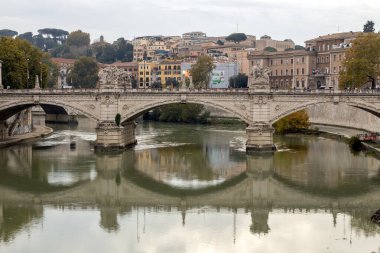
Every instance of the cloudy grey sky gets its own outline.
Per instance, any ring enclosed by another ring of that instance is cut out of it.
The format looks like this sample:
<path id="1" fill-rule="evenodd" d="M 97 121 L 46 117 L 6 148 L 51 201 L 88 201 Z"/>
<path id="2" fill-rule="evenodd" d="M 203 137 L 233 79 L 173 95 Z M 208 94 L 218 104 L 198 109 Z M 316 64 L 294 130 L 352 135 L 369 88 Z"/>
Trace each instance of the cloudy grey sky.
<path id="1" fill-rule="evenodd" d="M 58 28 L 70 31 L 80 29 L 91 34 L 91 40 L 98 39 L 100 35 L 104 35 L 106 40 L 111 42 L 120 37 L 131 39 L 136 36 L 147 35 L 180 35 L 185 32 L 194 31 L 204 31 L 210 36 L 223 36 L 237 31 L 252 35 L 261 36 L 268 33 L 272 38 L 281 40 L 289 38 L 302 45 L 305 40 L 324 34 L 346 31 L 360 31 L 367 20 L 374 20 L 376 30 L 380 30 L 380 0 L 368 0 L 361 2 L 357 0 L 322 0 L 316 1 L 294 0 L 154 0 L 69 0 L 62 1 L 54 0 L 0 0 L 0 29 L 10 29 L 23 33 L 29 31 L 36 33 L 39 28 Z"/>

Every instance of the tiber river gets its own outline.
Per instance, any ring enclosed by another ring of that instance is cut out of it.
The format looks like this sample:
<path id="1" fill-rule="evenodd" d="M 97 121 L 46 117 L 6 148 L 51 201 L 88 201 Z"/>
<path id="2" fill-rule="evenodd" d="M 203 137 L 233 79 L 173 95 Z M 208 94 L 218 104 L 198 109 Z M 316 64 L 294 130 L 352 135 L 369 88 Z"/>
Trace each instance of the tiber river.
<path id="1" fill-rule="evenodd" d="M 124 152 L 107 154 L 95 154 L 91 143 L 95 140 L 94 123 L 83 118 L 77 127 L 55 126 L 55 133 L 46 139 L 33 143 L 0 149 L 0 253 L 36 252 L 40 253 L 97 252 L 284 252 L 298 253 L 313 252 L 380 253 L 380 227 L 370 222 L 370 217 L 380 206 L 380 161 L 361 153 L 352 155 L 346 143 L 320 137 L 295 135 L 274 139 L 280 150 L 272 156 L 247 156 L 245 152 L 245 132 L 243 127 L 160 124 L 156 123 L 140 123 L 137 128 L 138 145 Z M 70 148 L 70 140 L 76 141 L 76 148 Z"/>

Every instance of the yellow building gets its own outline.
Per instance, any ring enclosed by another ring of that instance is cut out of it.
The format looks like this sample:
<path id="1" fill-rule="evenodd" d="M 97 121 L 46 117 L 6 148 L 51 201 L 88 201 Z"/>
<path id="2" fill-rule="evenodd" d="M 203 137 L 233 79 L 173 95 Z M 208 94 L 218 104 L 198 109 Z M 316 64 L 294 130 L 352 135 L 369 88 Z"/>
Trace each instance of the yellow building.
<path id="1" fill-rule="evenodd" d="M 166 60 L 160 62 L 142 61 L 138 62 L 138 88 L 150 88 L 152 84 L 156 82 L 160 82 L 165 89 L 167 83 L 169 79 L 174 80 L 180 83 L 182 79 L 181 66 L 181 61 L 170 61 Z"/>
<path id="2" fill-rule="evenodd" d="M 169 78 L 178 82 L 179 84 L 181 81 L 182 76 L 181 69 L 181 62 L 179 61 L 169 61 L 165 60 L 167 61 L 163 61 L 158 64 L 157 77 L 157 81 L 161 82 L 164 88 L 165 86 L 166 88 L 166 84 Z"/>
<path id="3" fill-rule="evenodd" d="M 157 78 L 155 69 L 157 65 L 157 63 L 155 62 L 144 61 L 140 61 L 139 63 L 138 61 L 138 88 L 142 88 L 142 89 L 151 87 L 151 85 Z"/>

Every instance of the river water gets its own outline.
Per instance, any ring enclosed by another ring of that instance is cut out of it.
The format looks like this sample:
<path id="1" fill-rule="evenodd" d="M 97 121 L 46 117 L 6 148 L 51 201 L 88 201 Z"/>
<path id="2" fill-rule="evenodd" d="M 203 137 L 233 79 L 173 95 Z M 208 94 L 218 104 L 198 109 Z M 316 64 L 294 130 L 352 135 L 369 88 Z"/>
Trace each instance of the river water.
<path id="1" fill-rule="evenodd" d="M 245 154 L 245 132 L 242 126 L 209 126 L 154 123 L 140 123 L 137 128 L 138 145 L 124 152 L 95 154 L 92 144 L 96 137 L 94 131 L 95 123 L 82 118 L 77 127 L 55 126 L 55 133 L 47 138 L 36 142 L 0 149 L 0 252 L 56 252 L 277 252 L 376 252 L 380 252 L 380 227 L 370 222 L 370 217 L 380 206 L 380 161 L 362 153 L 352 154 L 346 143 L 320 137 L 296 135 L 276 138 L 275 142 L 279 149 L 274 155 L 256 156 Z M 70 147 L 70 142 L 76 142 L 76 147 Z"/>

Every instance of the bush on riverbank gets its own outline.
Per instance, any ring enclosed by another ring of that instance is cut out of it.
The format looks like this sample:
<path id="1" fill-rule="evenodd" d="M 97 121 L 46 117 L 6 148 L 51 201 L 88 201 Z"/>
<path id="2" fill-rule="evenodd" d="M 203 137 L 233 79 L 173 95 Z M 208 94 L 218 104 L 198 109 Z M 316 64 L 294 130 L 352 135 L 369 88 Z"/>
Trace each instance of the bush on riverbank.
<path id="1" fill-rule="evenodd" d="M 154 110 L 143 115 L 143 120 L 149 120 L 167 122 L 195 123 L 199 123 L 203 124 L 208 123 L 209 115 L 210 117 L 210 112 L 204 110 L 204 106 L 196 104 L 171 104 L 152 109 Z"/>
<path id="2" fill-rule="evenodd" d="M 352 137 L 348 140 L 348 143 L 350 147 L 353 151 L 361 151 L 363 149 L 363 145 L 358 137 L 354 136 Z"/>
<path id="3" fill-rule="evenodd" d="M 275 129 L 276 133 L 280 134 L 295 133 L 301 132 L 302 130 L 306 129 L 310 126 L 309 117 L 306 111 L 302 110 L 294 113 L 276 122 L 273 126 Z"/>

